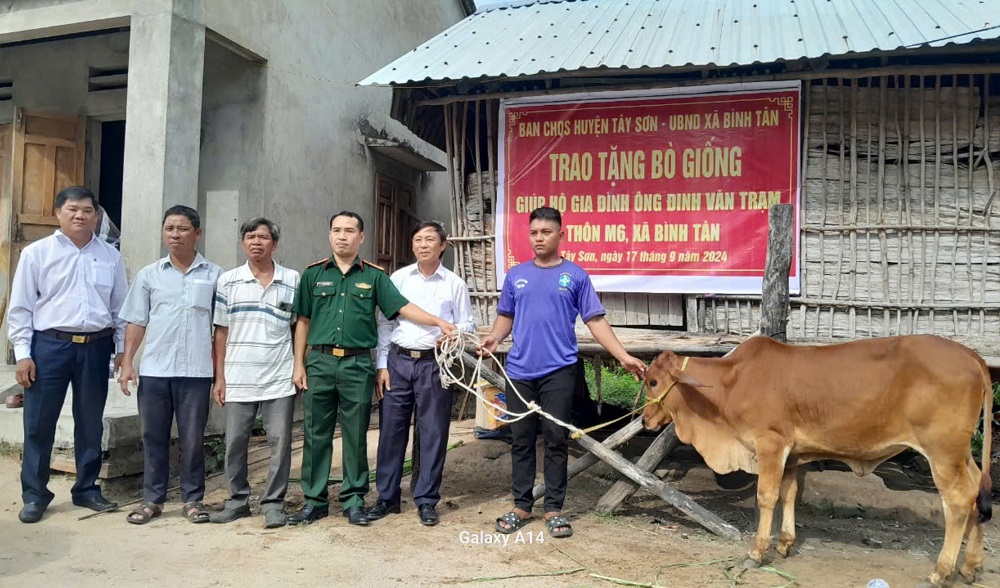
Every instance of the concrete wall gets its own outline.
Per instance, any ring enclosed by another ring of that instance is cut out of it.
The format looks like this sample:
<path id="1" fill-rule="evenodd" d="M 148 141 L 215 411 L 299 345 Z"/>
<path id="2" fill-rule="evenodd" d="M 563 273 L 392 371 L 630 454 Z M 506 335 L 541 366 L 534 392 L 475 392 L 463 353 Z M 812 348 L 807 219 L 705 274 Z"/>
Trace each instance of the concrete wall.
<path id="1" fill-rule="evenodd" d="M 0 80 L 13 80 L 13 100 L 0 102 L 0 124 L 11 122 L 13 105 L 28 109 L 75 115 L 110 117 L 116 109 L 123 119 L 125 111 L 125 92 L 114 90 L 92 93 L 88 92 L 91 67 L 106 68 L 126 66 L 128 62 L 129 36 L 127 32 L 22 45 L 0 48 Z"/>
<path id="2" fill-rule="evenodd" d="M 283 263 L 298 268 L 330 254 L 327 238 L 329 215 L 342 209 L 355 210 L 369 222 L 361 256 L 371 258 L 374 244 L 374 175 L 380 172 L 416 187 L 420 216 L 448 220 L 448 184 L 445 172 L 421 173 L 370 153 L 359 141 L 358 129 L 366 125 L 361 121 L 386 119 L 392 94 L 386 88 L 356 88 L 357 81 L 465 17 L 458 0 L 422 0 L 416 3 L 393 0 L 302 2 L 268 1 L 266 10 L 253 0 L 215 0 L 206 3 L 206 27 L 267 60 L 266 65 L 254 65 L 245 59 L 242 69 L 235 57 L 210 46 L 206 53 L 200 195 L 210 220 L 206 232 L 206 253 L 223 265 L 242 260 L 234 233 L 228 246 L 217 231 L 233 232 L 237 222 L 260 213 L 280 224 L 284 232 L 278 256 Z M 234 161 L 241 173 L 232 174 Z M 240 208 L 233 214 L 234 201 Z"/>
<path id="3" fill-rule="evenodd" d="M 94 31 L 111 29 L 128 25 L 133 0 L 9 0 L 0 4 L 0 44 Z"/>

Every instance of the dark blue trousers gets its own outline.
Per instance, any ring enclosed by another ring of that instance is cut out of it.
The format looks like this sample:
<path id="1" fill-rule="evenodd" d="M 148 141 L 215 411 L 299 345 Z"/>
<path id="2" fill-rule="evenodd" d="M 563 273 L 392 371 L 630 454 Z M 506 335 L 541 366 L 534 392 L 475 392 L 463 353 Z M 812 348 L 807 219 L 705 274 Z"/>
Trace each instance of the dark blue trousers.
<path id="1" fill-rule="evenodd" d="M 137 402 L 142 428 L 144 460 L 144 501 L 160 504 L 166 502 L 169 476 L 171 428 L 176 415 L 180 458 L 179 474 L 182 499 L 184 503 L 203 500 L 205 489 L 204 435 L 210 407 L 211 378 L 161 377 L 141 376 L 137 393 Z"/>
<path id="2" fill-rule="evenodd" d="M 114 350 L 113 337 L 82 344 L 63 341 L 36 331 L 32 339 L 32 357 L 36 366 L 36 378 L 31 387 L 25 390 L 23 407 L 24 443 L 21 478 L 22 498 L 25 503 L 36 502 L 47 506 L 55 496 L 46 488 L 50 477 L 51 454 L 59 415 L 64 403 L 68 386 L 72 385 L 72 411 L 74 422 L 74 444 L 77 479 L 71 491 L 74 497 L 86 497 L 98 494 L 100 490 L 96 483 L 101 465 L 103 426 L 103 414 L 108 393 L 109 361 Z"/>
<path id="3" fill-rule="evenodd" d="M 420 440 L 419 469 L 413 495 L 415 506 L 436 505 L 440 498 L 440 487 L 447 448 L 452 404 L 451 389 L 442 388 L 438 365 L 434 358 L 415 359 L 391 349 L 388 356 L 388 369 L 390 377 L 390 390 L 385 393 L 381 406 L 379 441 L 377 453 L 376 485 L 380 499 L 393 504 L 400 504 L 401 484 L 404 457 L 408 443 L 411 418 L 414 414 Z"/>

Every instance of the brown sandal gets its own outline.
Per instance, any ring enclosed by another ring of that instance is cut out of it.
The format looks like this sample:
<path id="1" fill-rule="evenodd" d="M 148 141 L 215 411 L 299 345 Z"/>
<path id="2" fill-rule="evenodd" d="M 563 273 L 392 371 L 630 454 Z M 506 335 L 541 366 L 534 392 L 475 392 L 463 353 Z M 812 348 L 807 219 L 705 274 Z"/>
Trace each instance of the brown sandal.
<path id="1" fill-rule="evenodd" d="M 144 502 L 127 515 L 127 522 L 139 525 L 145 524 L 154 518 L 158 517 L 162 512 L 162 505 L 149 502 Z"/>
<path id="2" fill-rule="evenodd" d="M 183 507 L 184 516 L 192 523 L 205 523 L 210 521 L 210 513 L 205 508 L 203 504 L 197 501 L 192 501 L 194 502 L 185 503 Z"/>

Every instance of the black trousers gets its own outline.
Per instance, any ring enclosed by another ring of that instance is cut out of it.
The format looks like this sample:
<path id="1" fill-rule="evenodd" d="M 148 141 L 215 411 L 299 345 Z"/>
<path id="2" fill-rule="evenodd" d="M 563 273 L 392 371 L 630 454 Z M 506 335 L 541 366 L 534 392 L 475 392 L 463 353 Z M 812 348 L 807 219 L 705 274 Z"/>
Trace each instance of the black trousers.
<path id="1" fill-rule="evenodd" d="M 144 459 L 144 501 L 162 505 L 166 500 L 169 476 L 169 465 L 171 434 L 171 426 L 176 416 L 180 457 L 180 482 L 182 499 L 184 503 L 203 500 L 205 490 L 204 434 L 210 407 L 211 378 L 161 377 L 141 376 L 137 393 L 137 402 L 142 428 Z"/>
<path id="2" fill-rule="evenodd" d="M 513 438 L 512 451 L 512 490 L 515 507 L 530 512 L 534 504 L 533 490 L 536 468 L 536 439 L 538 426 L 541 426 L 545 446 L 543 470 L 546 489 L 544 499 L 544 512 L 558 512 L 562 510 L 567 488 L 568 446 L 568 430 L 537 413 L 510 423 Z M 530 380 L 512 380 L 516 389 L 525 400 L 539 404 L 543 411 L 569 423 L 577 384 L 577 364 L 573 364 L 536 379 Z M 508 409 L 514 412 L 523 412 L 529 410 L 516 392 L 510 390 L 507 394 Z"/>

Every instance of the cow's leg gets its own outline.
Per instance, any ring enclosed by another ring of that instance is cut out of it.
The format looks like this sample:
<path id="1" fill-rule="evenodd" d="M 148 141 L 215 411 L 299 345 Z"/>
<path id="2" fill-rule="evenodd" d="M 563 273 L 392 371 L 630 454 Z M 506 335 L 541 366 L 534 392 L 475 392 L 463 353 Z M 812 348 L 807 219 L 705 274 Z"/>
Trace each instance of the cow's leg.
<path id="1" fill-rule="evenodd" d="M 968 518 L 966 532 L 967 536 L 964 561 L 960 571 L 961 576 L 970 583 L 975 581 L 977 571 L 982 567 L 983 559 L 983 546 L 984 524 L 979 522 L 978 511 L 973 509 Z M 968 461 L 968 468 L 972 479 L 979 479 L 981 475 L 980 469 L 970 457 Z"/>
<path id="2" fill-rule="evenodd" d="M 779 498 L 782 504 L 782 521 L 781 532 L 776 549 L 781 556 L 788 557 L 795 540 L 795 510 L 798 487 L 798 466 L 785 468 L 779 491 Z"/>
<path id="3" fill-rule="evenodd" d="M 978 491 L 977 482 L 970 473 L 964 455 L 956 460 L 953 456 L 957 452 L 949 452 L 945 450 L 929 458 L 934 480 L 942 499 L 945 522 L 945 539 L 933 573 L 928 577 L 928 581 L 935 586 L 941 586 L 954 571 L 958 555 L 969 517 L 974 516 L 976 495 Z M 965 452 L 959 451 L 959 455 Z"/>
<path id="4" fill-rule="evenodd" d="M 757 564 L 761 563 L 764 556 L 771 546 L 771 536 L 774 508 L 777 501 L 784 471 L 784 466 L 787 455 L 787 449 L 780 439 L 758 439 L 755 443 L 755 447 L 758 464 L 758 477 L 757 502 L 759 513 L 759 519 L 757 532 L 748 555 L 749 560 Z M 745 561 L 744 566 L 751 565 L 749 561 Z"/>

